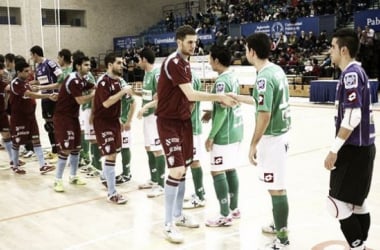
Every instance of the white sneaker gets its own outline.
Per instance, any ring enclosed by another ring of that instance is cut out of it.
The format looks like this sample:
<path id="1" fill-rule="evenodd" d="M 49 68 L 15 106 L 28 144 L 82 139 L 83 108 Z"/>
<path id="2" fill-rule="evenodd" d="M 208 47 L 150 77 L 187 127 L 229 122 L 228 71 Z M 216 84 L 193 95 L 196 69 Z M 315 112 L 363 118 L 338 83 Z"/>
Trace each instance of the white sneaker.
<path id="1" fill-rule="evenodd" d="M 177 226 L 187 227 L 190 228 L 197 228 L 199 227 L 199 223 L 192 217 L 190 215 L 182 214 L 180 217 L 174 218 L 175 224 Z"/>
<path id="2" fill-rule="evenodd" d="M 268 225 L 264 226 L 262 226 L 262 231 L 263 233 L 276 234 L 277 232 L 275 226 L 273 222 L 269 223 Z"/>
<path id="3" fill-rule="evenodd" d="M 265 249 L 270 250 L 274 250 L 272 249 L 279 250 L 286 250 L 290 249 L 287 247 L 290 245 L 289 241 L 285 242 L 286 243 L 281 243 L 279 239 L 276 238 L 273 242 L 270 243 L 265 246 Z"/>
<path id="4" fill-rule="evenodd" d="M 206 202 L 204 201 L 206 200 L 200 200 L 197 195 L 193 195 L 191 199 L 189 200 L 184 201 L 183 208 L 184 209 L 190 209 L 204 207 Z"/>
<path id="5" fill-rule="evenodd" d="M 158 183 L 153 182 L 150 180 L 149 179 L 146 183 L 140 184 L 138 186 L 139 189 L 149 189 L 153 187 L 155 183 L 156 184 Z"/>
<path id="6" fill-rule="evenodd" d="M 152 188 L 147 194 L 148 199 L 149 198 L 153 198 L 158 197 L 164 194 L 164 188 L 157 184 L 155 184 Z"/>
<path id="7" fill-rule="evenodd" d="M 228 216 L 219 215 L 219 217 L 207 220 L 205 224 L 209 227 L 218 227 L 231 226 L 232 224 L 232 217 Z"/>
<path id="8" fill-rule="evenodd" d="M 167 240 L 172 243 L 176 243 L 178 244 L 183 242 L 184 240 L 184 238 L 181 232 L 174 226 L 170 224 L 169 225 L 165 225 L 165 228 L 163 232 L 166 239 Z"/>
<path id="9" fill-rule="evenodd" d="M 23 153 L 23 158 L 29 158 L 33 156 L 34 154 L 35 153 L 31 150 L 29 151 L 25 151 L 27 152 Z"/>

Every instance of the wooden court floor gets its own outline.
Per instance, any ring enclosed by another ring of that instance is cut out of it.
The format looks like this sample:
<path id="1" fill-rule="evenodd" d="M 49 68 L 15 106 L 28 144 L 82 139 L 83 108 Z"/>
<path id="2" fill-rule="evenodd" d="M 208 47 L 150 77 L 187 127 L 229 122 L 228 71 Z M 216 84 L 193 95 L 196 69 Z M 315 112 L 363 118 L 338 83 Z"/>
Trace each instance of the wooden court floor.
<path id="1" fill-rule="evenodd" d="M 221 228 L 207 228 L 204 224 L 205 220 L 218 214 L 218 206 L 209 169 L 209 159 L 206 152 L 202 159 L 207 200 L 206 207 L 185 211 L 198 219 L 202 226 L 197 229 L 181 229 L 185 237 L 185 242 L 180 245 L 173 245 L 164 240 L 162 233 L 164 214 L 163 197 L 150 199 L 146 197 L 147 191 L 138 190 L 136 185 L 148 179 L 147 157 L 143 146 L 142 121 L 135 119 L 133 124 L 132 169 L 133 178 L 131 182 L 118 187 L 118 191 L 129 198 L 128 204 L 119 206 L 106 202 L 106 191 L 97 178 L 88 180 L 87 185 L 82 187 L 72 186 L 68 183 L 69 169 L 65 170 L 64 178 L 66 193 L 55 193 L 52 188 L 54 179 L 54 172 L 43 176 L 39 175 L 36 159 L 27 160 L 25 176 L 17 176 L 9 170 L 0 170 L 0 250 L 17 249 L 156 249 L 207 249 L 214 250 L 261 249 L 272 240 L 272 236 L 261 233 L 261 226 L 271 221 L 271 206 L 269 196 L 258 181 L 256 169 L 247 162 L 247 150 L 253 131 L 253 107 L 243 105 L 245 124 L 245 137 L 241 154 L 244 163 L 238 170 L 240 181 L 239 205 L 242 215 L 241 220 L 236 220 L 232 226 Z M 292 98 L 292 124 L 290 151 L 288 165 L 288 192 L 290 209 L 289 224 L 291 245 L 288 249 L 296 250 L 321 249 L 335 250 L 345 249 L 343 236 L 339 229 L 339 223 L 326 212 L 325 205 L 329 174 L 323 167 L 323 161 L 334 136 L 333 119 L 335 112 L 333 105 L 326 104 L 320 105 L 308 103 L 305 99 Z M 372 224 L 367 245 L 371 249 L 380 249 L 380 160 L 378 152 L 376 159 L 371 193 L 368 199 L 371 210 Z M 190 171 L 187 178 L 187 195 L 194 193 Z M 40 125 L 43 147 L 49 146 L 47 136 Z M 3 149 L 0 153 L 0 165 L 8 164 L 6 154 Z M 378 126 L 377 136 L 380 137 L 380 112 L 376 111 L 375 121 Z M 204 127 L 205 138 L 211 126 L 207 123 Z M 380 110 L 380 105 L 375 109 Z"/>

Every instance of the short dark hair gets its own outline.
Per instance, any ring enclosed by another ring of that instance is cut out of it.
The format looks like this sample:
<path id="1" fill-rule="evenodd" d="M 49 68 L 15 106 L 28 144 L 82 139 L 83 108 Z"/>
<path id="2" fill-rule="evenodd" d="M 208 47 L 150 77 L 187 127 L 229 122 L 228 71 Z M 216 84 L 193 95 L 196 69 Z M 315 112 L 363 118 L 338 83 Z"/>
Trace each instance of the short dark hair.
<path id="1" fill-rule="evenodd" d="M 145 48 L 143 49 L 138 53 L 141 59 L 144 58 L 149 62 L 147 63 L 154 64 L 155 58 L 155 53 L 149 48 Z"/>
<path id="2" fill-rule="evenodd" d="M 16 73 L 23 71 L 24 69 L 29 67 L 30 65 L 25 61 L 18 61 L 15 66 L 15 69 Z"/>
<path id="3" fill-rule="evenodd" d="M 5 60 L 8 60 L 10 62 L 14 62 L 15 60 L 15 55 L 12 53 L 7 53 L 5 56 Z"/>
<path id="4" fill-rule="evenodd" d="M 359 48 L 359 42 L 360 42 L 356 32 L 352 29 L 348 28 L 342 28 L 337 31 L 333 34 L 332 38 L 336 38 L 336 42 L 339 48 L 346 47 L 347 47 L 348 50 L 351 57 L 351 58 L 355 58 L 358 52 Z"/>
<path id="5" fill-rule="evenodd" d="M 257 55 L 259 59 L 265 59 L 269 58 L 271 47 L 271 45 L 269 37 L 264 33 L 254 33 L 247 38 L 246 41 L 248 49 L 250 49 L 254 50 Z"/>
<path id="6" fill-rule="evenodd" d="M 211 56 L 214 60 L 217 59 L 223 66 L 227 67 L 230 66 L 231 62 L 231 52 L 227 46 L 223 45 L 213 45 L 210 49 L 210 58 Z"/>
<path id="7" fill-rule="evenodd" d="M 73 61 L 73 71 L 76 71 L 77 70 L 76 67 L 78 64 L 79 66 L 83 64 L 83 62 L 90 61 L 89 57 L 84 55 L 85 54 L 77 56 L 76 56 Z"/>
<path id="8" fill-rule="evenodd" d="M 177 40 L 178 39 L 183 41 L 187 35 L 196 35 L 196 31 L 195 30 L 192 26 L 188 25 L 184 25 L 179 27 L 178 27 L 176 31 L 175 39 Z"/>
<path id="9" fill-rule="evenodd" d="M 62 49 L 62 50 L 58 52 L 58 55 L 63 58 L 63 61 L 67 63 L 71 63 L 71 51 L 67 49 Z"/>
<path id="10" fill-rule="evenodd" d="M 32 54 L 36 54 L 41 57 L 45 56 L 44 55 L 43 50 L 40 46 L 37 45 L 33 46 L 30 50 L 30 51 Z"/>
<path id="11" fill-rule="evenodd" d="M 110 53 L 106 55 L 104 60 L 106 68 L 107 66 L 108 68 L 108 63 L 113 63 L 115 62 L 117 57 L 121 57 L 122 56 L 113 52 L 111 53 Z"/>
<path id="12" fill-rule="evenodd" d="M 2 63 L 0 63 L 0 70 L 3 70 L 5 67 L 6 66 Z"/>

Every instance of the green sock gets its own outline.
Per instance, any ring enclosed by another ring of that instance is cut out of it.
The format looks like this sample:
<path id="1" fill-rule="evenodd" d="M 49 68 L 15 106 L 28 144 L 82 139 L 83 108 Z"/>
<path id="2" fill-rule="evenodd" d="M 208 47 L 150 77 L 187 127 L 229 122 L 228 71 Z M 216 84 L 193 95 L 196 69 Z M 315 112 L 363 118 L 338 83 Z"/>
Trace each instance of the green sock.
<path id="1" fill-rule="evenodd" d="M 239 181 L 236 169 L 230 171 L 226 171 L 226 175 L 229 189 L 230 201 L 230 209 L 233 210 L 237 208 L 238 207 L 238 203 L 239 185 Z"/>
<path id="2" fill-rule="evenodd" d="M 286 242 L 288 239 L 287 230 L 285 230 L 287 227 L 287 222 L 289 210 L 288 204 L 287 195 L 282 195 L 280 196 L 272 196 L 273 216 L 278 238 L 279 238 L 282 243 Z"/>
<path id="3" fill-rule="evenodd" d="M 203 172 L 201 166 L 192 168 L 191 169 L 194 186 L 196 195 L 197 195 L 200 200 L 204 200 L 204 195 L 203 178 Z"/>
<path id="4" fill-rule="evenodd" d="M 154 152 L 148 151 L 147 150 L 148 160 L 150 171 L 151 181 L 157 183 L 158 183 L 158 178 L 157 173 L 158 175 L 155 163 L 155 157 L 153 153 Z"/>
<path id="5" fill-rule="evenodd" d="M 160 155 L 160 156 L 155 157 L 155 161 L 157 172 L 158 184 L 162 187 L 164 187 L 165 175 L 165 159 L 164 155 Z"/>
<path id="6" fill-rule="evenodd" d="M 228 216 L 229 212 L 228 199 L 228 185 L 226 177 L 227 176 L 223 173 L 215 176 L 213 176 L 215 192 L 220 204 L 220 211 L 221 215 L 226 216 Z"/>
<path id="7" fill-rule="evenodd" d="M 123 148 L 121 149 L 122 165 L 122 174 L 127 176 L 130 175 L 130 166 L 131 156 L 130 149 L 128 148 Z"/>
<path id="8" fill-rule="evenodd" d="M 101 154 L 100 156 L 100 151 L 97 144 L 91 144 L 92 161 L 92 167 L 93 165 L 96 169 L 101 170 L 102 170 L 101 161 L 100 163 Z"/>
<path id="9" fill-rule="evenodd" d="M 87 163 L 90 162 L 89 156 L 89 152 L 90 146 L 88 141 L 86 139 L 85 141 L 84 135 L 85 134 L 81 133 L 81 143 L 80 158 L 85 160 Z"/>

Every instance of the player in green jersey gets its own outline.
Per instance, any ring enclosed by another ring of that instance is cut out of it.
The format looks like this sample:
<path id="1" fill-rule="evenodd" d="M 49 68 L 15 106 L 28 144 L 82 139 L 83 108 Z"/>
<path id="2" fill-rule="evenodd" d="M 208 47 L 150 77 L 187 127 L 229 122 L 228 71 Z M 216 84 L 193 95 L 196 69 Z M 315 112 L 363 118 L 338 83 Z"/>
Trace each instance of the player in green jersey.
<path id="1" fill-rule="evenodd" d="M 151 188 L 151 191 L 146 195 L 150 198 L 157 197 L 163 195 L 164 191 L 165 163 L 165 158 L 162 149 L 158 134 L 156 122 L 155 108 L 144 109 L 143 118 L 144 128 L 143 126 L 145 147 L 148 157 L 151 179 L 146 183 L 138 185 L 140 189 Z M 135 93 L 138 95 L 142 96 L 142 104 L 143 106 L 148 103 L 153 101 L 155 95 L 157 90 L 157 85 L 160 72 L 160 68 L 154 68 L 155 54 L 150 48 L 144 48 L 139 53 L 139 59 L 138 66 L 144 70 L 145 72 L 142 89 L 142 93 Z"/>
<path id="2" fill-rule="evenodd" d="M 272 198 L 273 216 L 274 224 L 262 228 L 264 233 L 276 233 L 276 239 L 268 245 L 272 249 L 282 249 L 289 244 L 288 235 L 288 217 L 289 209 L 285 181 L 288 144 L 288 133 L 291 124 L 291 120 L 289 110 L 289 88 L 287 78 L 283 70 L 280 66 L 274 64 L 269 61 L 270 47 L 269 37 L 263 33 L 257 33 L 247 37 L 246 51 L 246 55 L 249 62 L 256 67 L 257 73 L 256 85 L 253 91 L 253 98 L 250 96 L 237 96 L 238 101 L 256 105 L 256 124 L 250 146 L 249 155 L 249 160 L 251 164 L 258 166 L 260 173 L 260 178 L 264 183 Z"/>
<path id="3" fill-rule="evenodd" d="M 232 225 L 232 219 L 236 219 L 240 218 L 240 212 L 238 208 L 238 200 L 239 182 L 237 172 L 235 168 L 241 164 L 237 159 L 240 159 L 239 155 L 241 142 L 243 138 L 243 124 L 242 113 L 240 105 L 232 107 L 227 107 L 217 102 L 213 102 L 212 127 L 205 144 L 207 152 L 210 152 L 211 170 L 211 174 L 213 178 L 215 191 L 220 205 L 220 216 L 206 221 L 206 226 L 214 227 L 227 226 Z M 237 77 L 229 68 L 231 60 L 231 53 L 227 47 L 214 45 L 210 50 L 210 57 L 209 61 L 212 69 L 218 73 L 218 77 L 215 82 L 212 92 L 218 94 L 231 93 L 238 95 L 240 91 Z"/>

